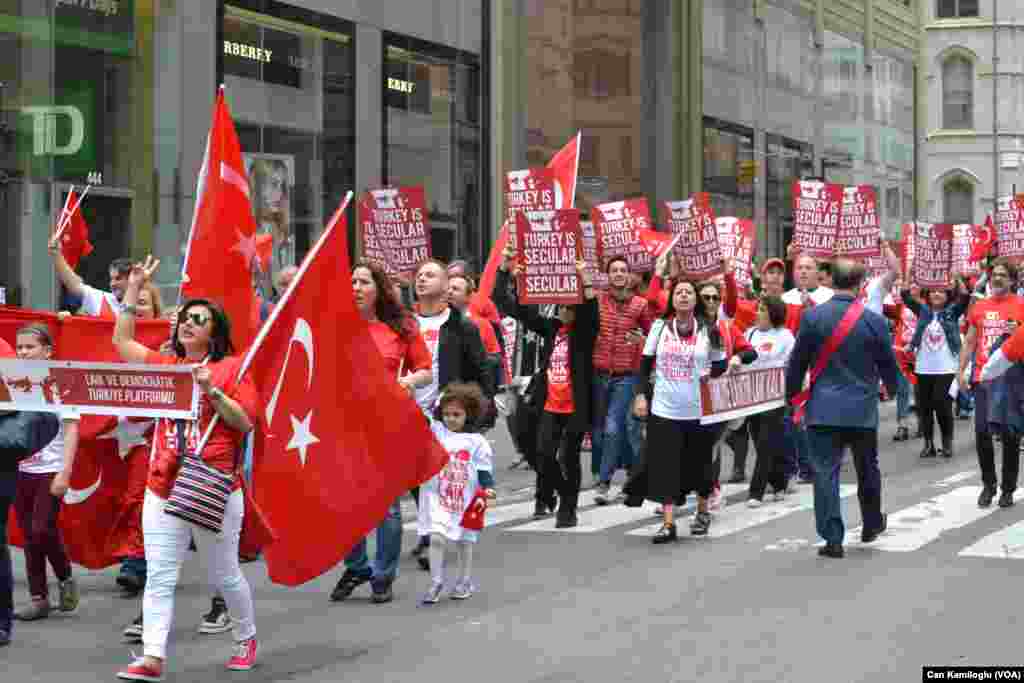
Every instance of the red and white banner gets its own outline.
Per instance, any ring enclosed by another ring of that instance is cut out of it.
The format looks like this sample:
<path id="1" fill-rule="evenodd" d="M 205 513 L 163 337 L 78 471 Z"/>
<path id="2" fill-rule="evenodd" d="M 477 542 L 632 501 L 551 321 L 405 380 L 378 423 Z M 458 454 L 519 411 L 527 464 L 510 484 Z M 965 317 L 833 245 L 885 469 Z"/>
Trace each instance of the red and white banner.
<path id="1" fill-rule="evenodd" d="M 159 417 L 196 420 L 199 388 L 193 381 L 191 366 L 155 366 L 139 364 L 90 363 L 63 361 L 33 361 L 17 359 L 0 359 L 0 410 L 22 410 L 57 413 L 70 411 L 83 415 L 111 415 L 125 417 Z"/>
<path id="2" fill-rule="evenodd" d="M 995 231 L 996 231 L 994 252 L 996 256 L 1008 258 L 1016 262 L 1024 261 L 1024 215 L 1024 195 L 1000 197 L 994 217 Z"/>
<path id="3" fill-rule="evenodd" d="M 574 208 L 549 211 L 523 212 L 516 215 L 517 236 L 523 265 L 517 284 L 519 300 L 523 305 L 546 304 L 576 304 L 581 302 L 582 289 L 576 269 L 576 261 L 582 258 L 582 240 L 578 213 Z"/>
<path id="4" fill-rule="evenodd" d="M 622 256 L 626 258 L 632 272 L 643 272 L 653 270 L 654 258 L 644 246 L 639 237 L 638 230 L 654 230 L 647 201 L 644 197 L 606 203 L 595 206 L 591 211 L 591 217 L 594 224 L 602 255 L 606 261 L 614 256 Z"/>
<path id="5" fill-rule="evenodd" d="M 712 424 L 757 414 L 781 407 L 785 404 L 785 365 L 780 366 L 738 371 L 720 376 L 716 378 L 707 377 L 701 378 L 701 424 Z"/>
<path id="6" fill-rule="evenodd" d="M 583 259 L 594 276 L 593 284 L 596 291 L 602 291 L 608 288 L 608 277 L 603 267 L 604 263 L 600 242 L 597 238 L 596 231 L 592 221 L 580 221 L 582 241 L 582 249 Z"/>
<path id="7" fill-rule="evenodd" d="M 912 261 L 912 282 L 923 288 L 949 288 L 952 283 L 951 271 L 953 264 L 953 224 L 931 224 L 918 222 L 914 231 Z"/>
<path id="8" fill-rule="evenodd" d="M 980 262 L 971 258 L 973 252 L 976 234 L 979 227 L 972 224 L 954 224 L 953 228 L 952 265 L 953 272 L 960 275 L 972 277 L 981 274 L 981 266 Z"/>
<path id="9" fill-rule="evenodd" d="M 881 255 L 880 240 L 881 232 L 878 219 L 877 206 L 877 198 L 874 188 L 868 184 L 843 187 L 843 200 L 835 251 L 839 255 L 859 260 L 865 260 Z"/>
<path id="10" fill-rule="evenodd" d="M 425 194 L 422 186 L 373 189 L 364 194 L 358 203 L 360 234 L 362 254 L 383 264 L 391 275 L 404 279 L 412 279 L 418 265 L 430 257 L 430 235 Z"/>
<path id="11" fill-rule="evenodd" d="M 691 279 L 705 279 L 721 273 L 721 264 L 722 254 L 714 214 L 708 193 L 701 192 L 693 195 L 689 200 L 663 201 L 661 206 L 669 232 L 680 237 L 674 249 L 680 264 L 682 278 Z"/>
<path id="12" fill-rule="evenodd" d="M 843 186 L 819 181 L 799 181 L 794 181 L 792 188 L 794 223 L 793 243 L 801 253 L 816 257 L 830 258 L 834 255 L 842 210 L 843 194 Z"/>
<path id="13" fill-rule="evenodd" d="M 757 233 L 756 228 L 751 220 L 732 217 L 720 217 L 715 221 L 722 258 L 731 260 L 737 286 L 742 289 L 753 285 L 752 260 L 754 251 L 756 247 Z"/>

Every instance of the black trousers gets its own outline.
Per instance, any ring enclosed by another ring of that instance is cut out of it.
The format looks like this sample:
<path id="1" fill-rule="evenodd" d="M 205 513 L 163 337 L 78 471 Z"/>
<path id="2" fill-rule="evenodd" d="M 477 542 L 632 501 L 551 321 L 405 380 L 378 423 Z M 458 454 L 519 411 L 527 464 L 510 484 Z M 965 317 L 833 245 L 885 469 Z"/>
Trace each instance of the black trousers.
<path id="1" fill-rule="evenodd" d="M 955 375 L 951 374 L 917 374 L 916 399 L 919 422 L 925 442 L 929 444 L 933 443 L 934 422 L 938 420 L 943 447 L 951 447 L 954 433 L 953 402 L 948 393 Z"/>
<path id="2" fill-rule="evenodd" d="M 1002 491 L 1011 492 L 1016 490 L 1019 473 L 1020 459 L 1019 451 L 1021 438 L 1017 432 L 989 422 L 989 387 L 980 384 L 975 386 L 975 424 L 976 446 L 983 484 L 990 488 L 996 488 L 998 483 L 995 466 L 995 452 L 993 440 L 993 432 L 999 433 L 1003 451 L 1002 470 Z"/>
<path id="3" fill-rule="evenodd" d="M 12 506 L 15 493 L 15 487 L 14 482 L 16 473 L 0 473 L 0 630 L 10 631 L 13 617 L 13 569 L 11 557 L 7 541 L 7 529 L 9 513 Z"/>
<path id="4" fill-rule="evenodd" d="M 585 432 L 572 429 L 570 424 L 574 418 L 574 414 L 563 414 L 544 411 L 541 416 L 538 449 L 539 458 L 537 472 L 536 499 L 546 504 L 551 502 L 556 491 L 560 499 L 558 513 L 576 511 L 582 476 L 582 470 L 580 453 Z"/>
<path id="5" fill-rule="evenodd" d="M 746 462 L 748 454 L 749 443 L 752 437 L 750 430 L 750 417 L 744 421 L 742 426 L 738 429 L 729 433 L 726 438 L 726 442 L 734 452 L 733 467 L 733 473 L 745 473 L 746 469 Z"/>
<path id="6" fill-rule="evenodd" d="M 786 469 L 786 451 L 790 446 L 784 431 L 784 406 L 776 409 L 748 417 L 746 422 L 749 426 L 751 436 L 755 442 L 756 456 L 755 466 L 749 489 L 750 498 L 761 500 L 769 483 L 777 493 L 785 491 L 787 486 Z"/>

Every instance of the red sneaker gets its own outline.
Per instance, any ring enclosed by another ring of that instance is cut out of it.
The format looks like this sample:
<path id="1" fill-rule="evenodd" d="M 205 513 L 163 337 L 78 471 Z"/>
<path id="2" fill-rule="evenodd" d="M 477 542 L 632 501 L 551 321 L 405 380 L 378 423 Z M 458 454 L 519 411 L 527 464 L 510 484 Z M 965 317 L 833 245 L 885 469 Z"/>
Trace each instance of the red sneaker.
<path id="1" fill-rule="evenodd" d="M 234 655 L 228 661 L 226 666 L 229 670 L 242 671 L 246 671 L 251 670 L 254 666 L 256 661 L 258 646 L 256 638 L 250 638 L 250 639 L 236 643 Z"/>
<path id="2" fill-rule="evenodd" d="M 152 666 L 144 664 L 144 658 L 137 658 L 133 664 L 123 669 L 116 674 L 118 678 L 124 680 L 158 682 L 164 680 L 162 666 Z"/>

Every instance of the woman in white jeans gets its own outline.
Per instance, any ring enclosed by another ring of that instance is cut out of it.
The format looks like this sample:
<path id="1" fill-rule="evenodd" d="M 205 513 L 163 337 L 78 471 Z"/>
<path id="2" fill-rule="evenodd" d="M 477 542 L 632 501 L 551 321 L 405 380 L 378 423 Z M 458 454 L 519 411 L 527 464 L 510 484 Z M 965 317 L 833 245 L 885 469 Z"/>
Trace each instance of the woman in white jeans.
<path id="1" fill-rule="evenodd" d="M 133 267 L 123 301 L 124 309 L 117 319 L 113 341 L 124 361 L 153 364 L 194 364 L 194 379 L 202 391 L 198 421 L 160 420 L 154 433 L 142 520 L 148 574 L 143 601 L 143 633 L 144 657 L 117 673 L 122 680 L 163 681 L 167 642 L 172 623 L 175 586 L 192 537 L 209 571 L 210 584 L 221 592 L 234 619 L 235 647 L 226 667 L 233 670 L 251 670 L 257 654 L 251 589 L 239 566 L 238 549 L 244 506 L 237 459 L 246 433 L 252 429 L 257 409 L 257 393 L 251 379 L 237 379 L 241 358 L 231 355 L 230 323 L 220 306 L 199 298 L 187 302 L 181 307 L 172 341 L 173 357 L 155 353 L 133 339 L 138 292 L 160 264 L 148 256 L 145 264 Z M 235 472 L 235 483 L 227 505 L 221 533 L 215 534 L 164 512 L 179 466 L 178 429 L 183 427 L 186 448 L 199 449 L 203 462 L 226 473 Z"/>

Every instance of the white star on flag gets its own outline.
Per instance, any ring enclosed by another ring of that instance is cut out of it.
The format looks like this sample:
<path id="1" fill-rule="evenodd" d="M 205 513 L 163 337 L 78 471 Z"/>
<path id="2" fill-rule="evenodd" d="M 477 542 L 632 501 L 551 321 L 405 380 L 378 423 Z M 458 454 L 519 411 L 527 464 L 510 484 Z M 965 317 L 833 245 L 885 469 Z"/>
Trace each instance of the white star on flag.
<path id="1" fill-rule="evenodd" d="M 241 253 L 244 258 L 247 265 L 251 265 L 253 261 L 257 258 L 257 253 L 256 236 L 254 235 L 247 237 L 242 234 L 236 227 L 236 233 L 238 237 L 238 241 L 231 251 Z"/>
<path id="2" fill-rule="evenodd" d="M 307 454 L 307 450 L 309 446 L 321 442 L 311 431 L 310 424 L 312 416 L 312 409 L 301 422 L 293 415 L 289 416 L 292 424 L 293 436 L 286 446 L 286 450 L 299 450 L 299 455 L 301 463 L 305 465 Z"/>
<path id="3" fill-rule="evenodd" d="M 145 432 L 152 426 L 152 421 L 133 421 L 123 417 L 118 417 L 116 428 L 97 437 L 99 439 L 116 439 L 119 457 L 124 460 L 135 447 L 146 444 Z"/>

